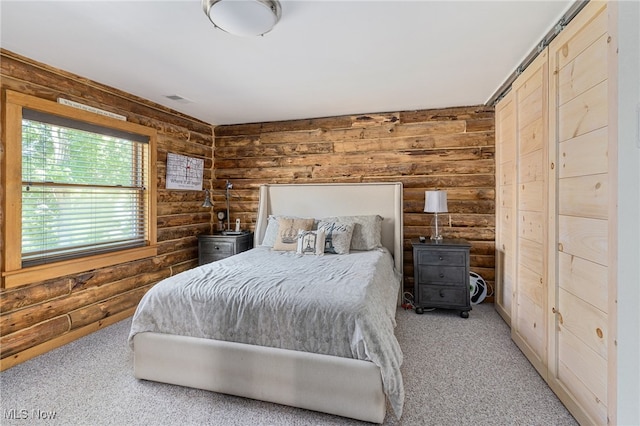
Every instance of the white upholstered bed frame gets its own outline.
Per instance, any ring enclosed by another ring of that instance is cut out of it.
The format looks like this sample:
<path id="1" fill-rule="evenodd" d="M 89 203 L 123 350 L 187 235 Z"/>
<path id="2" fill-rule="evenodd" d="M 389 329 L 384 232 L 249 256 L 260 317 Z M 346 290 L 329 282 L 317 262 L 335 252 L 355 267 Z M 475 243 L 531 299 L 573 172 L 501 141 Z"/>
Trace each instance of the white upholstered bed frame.
<path id="1" fill-rule="evenodd" d="M 386 398 L 383 390 L 380 369 L 373 362 L 297 351 L 191 337 L 145 332 L 134 336 L 134 374 L 136 378 L 191 387 L 303 408 L 376 423 L 383 423 L 386 411 Z M 286 215 L 318 218 L 332 216 L 378 214 L 383 217 L 382 244 L 392 252 L 397 271 L 402 271 L 403 254 L 402 183 L 358 183 L 354 184 L 282 184 L 261 186 L 258 216 L 255 231 L 255 244 L 259 245 L 263 239 L 269 215 Z"/>

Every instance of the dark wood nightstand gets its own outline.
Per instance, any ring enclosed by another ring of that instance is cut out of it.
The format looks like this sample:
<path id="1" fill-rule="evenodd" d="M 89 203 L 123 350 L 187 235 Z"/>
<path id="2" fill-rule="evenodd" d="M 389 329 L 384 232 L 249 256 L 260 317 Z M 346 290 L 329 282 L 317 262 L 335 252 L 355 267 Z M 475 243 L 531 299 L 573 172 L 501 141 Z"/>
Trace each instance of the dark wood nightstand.
<path id="1" fill-rule="evenodd" d="M 198 235 L 198 243 L 199 265 L 201 265 L 219 260 L 253 248 L 253 242 L 254 236 L 253 232 L 246 232 L 240 235 L 210 234 Z"/>
<path id="2" fill-rule="evenodd" d="M 471 309 L 470 296 L 470 284 L 469 255 L 471 246 L 467 241 L 459 239 L 446 239 L 439 241 L 427 239 L 423 242 L 413 238 L 411 242 L 413 247 L 414 271 L 414 301 L 416 313 L 422 314 L 425 308 L 442 308 L 459 310 L 461 318 L 468 318 Z"/>

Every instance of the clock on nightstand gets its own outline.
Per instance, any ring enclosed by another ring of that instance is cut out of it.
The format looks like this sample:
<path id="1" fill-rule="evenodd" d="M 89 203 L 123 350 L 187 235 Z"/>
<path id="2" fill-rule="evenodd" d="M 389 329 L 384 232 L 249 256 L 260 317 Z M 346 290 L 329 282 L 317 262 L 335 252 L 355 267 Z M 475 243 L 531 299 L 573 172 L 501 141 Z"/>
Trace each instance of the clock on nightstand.
<path id="1" fill-rule="evenodd" d="M 226 211 L 222 210 L 217 212 L 218 225 L 218 229 L 219 231 L 223 231 L 225 228 L 224 221 L 226 220 L 227 216 Z"/>

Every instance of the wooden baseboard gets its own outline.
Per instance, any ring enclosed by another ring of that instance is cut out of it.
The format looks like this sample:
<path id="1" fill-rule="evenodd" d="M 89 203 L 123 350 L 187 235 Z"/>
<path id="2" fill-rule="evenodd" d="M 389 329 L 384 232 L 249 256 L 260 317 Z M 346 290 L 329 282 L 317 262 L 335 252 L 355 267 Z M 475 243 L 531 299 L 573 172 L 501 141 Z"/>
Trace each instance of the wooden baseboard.
<path id="1" fill-rule="evenodd" d="M 510 328 L 511 326 L 511 320 L 510 313 L 505 310 L 502 306 L 497 303 L 494 302 L 494 306 L 496 311 L 506 323 Z"/>
<path id="2" fill-rule="evenodd" d="M 546 382 L 558 398 L 580 425 L 598 425 L 599 423 L 589 415 L 582 405 L 573 397 L 572 393 L 567 390 L 560 382 L 551 377 Z"/>
<path id="3" fill-rule="evenodd" d="M 0 360 L 0 371 L 3 371 L 21 363 L 78 339 L 101 329 L 132 316 L 135 311 L 136 306 L 119 313 L 70 332 L 51 340 Z"/>

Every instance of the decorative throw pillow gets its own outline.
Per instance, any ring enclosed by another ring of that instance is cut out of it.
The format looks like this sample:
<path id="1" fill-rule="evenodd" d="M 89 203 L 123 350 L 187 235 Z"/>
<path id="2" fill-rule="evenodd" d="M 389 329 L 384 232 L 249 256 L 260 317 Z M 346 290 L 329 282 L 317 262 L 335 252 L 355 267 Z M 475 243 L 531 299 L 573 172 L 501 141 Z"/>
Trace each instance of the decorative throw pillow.
<path id="1" fill-rule="evenodd" d="M 264 236 L 262 241 L 261 246 L 273 247 L 278 236 L 278 219 L 282 218 L 295 219 L 300 219 L 299 217 L 291 216 L 279 216 L 269 215 L 267 219 L 267 225 Z M 311 228 L 316 230 L 318 221 L 314 219 L 314 226 Z"/>
<path id="2" fill-rule="evenodd" d="M 381 241 L 382 222 L 383 218 L 378 215 L 361 215 L 359 216 L 341 216 L 321 219 L 324 221 L 330 221 L 342 223 L 350 223 L 354 225 L 353 234 L 350 249 L 355 250 L 372 250 L 382 246 Z"/>
<path id="3" fill-rule="evenodd" d="M 262 244 L 260 245 L 264 246 L 273 247 L 277 238 L 278 230 L 278 220 L 275 216 L 269 215 L 267 221 L 267 225 L 263 239 Z"/>
<path id="4" fill-rule="evenodd" d="M 289 251 L 296 251 L 298 231 L 301 230 L 308 231 L 312 229 L 314 223 L 314 219 L 289 218 L 281 217 L 278 220 L 278 231 L 276 240 L 273 247 L 274 250 Z"/>
<path id="5" fill-rule="evenodd" d="M 298 236 L 297 244 L 297 248 L 296 252 L 299 254 L 308 255 L 324 255 L 325 237 L 325 233 L 323 229 L 319 231 L 299 231 Z"/>
<path id="6" fill-rule="evenodd" d="M 339 254 L 348 254 L 349 252 L 354 226 L 348 223 L 328 222 L 320 221 L 318 225 L 318 230 L 323 230 L 325 233 L 325 239 L 324 252 L 326 253 Z"/>

